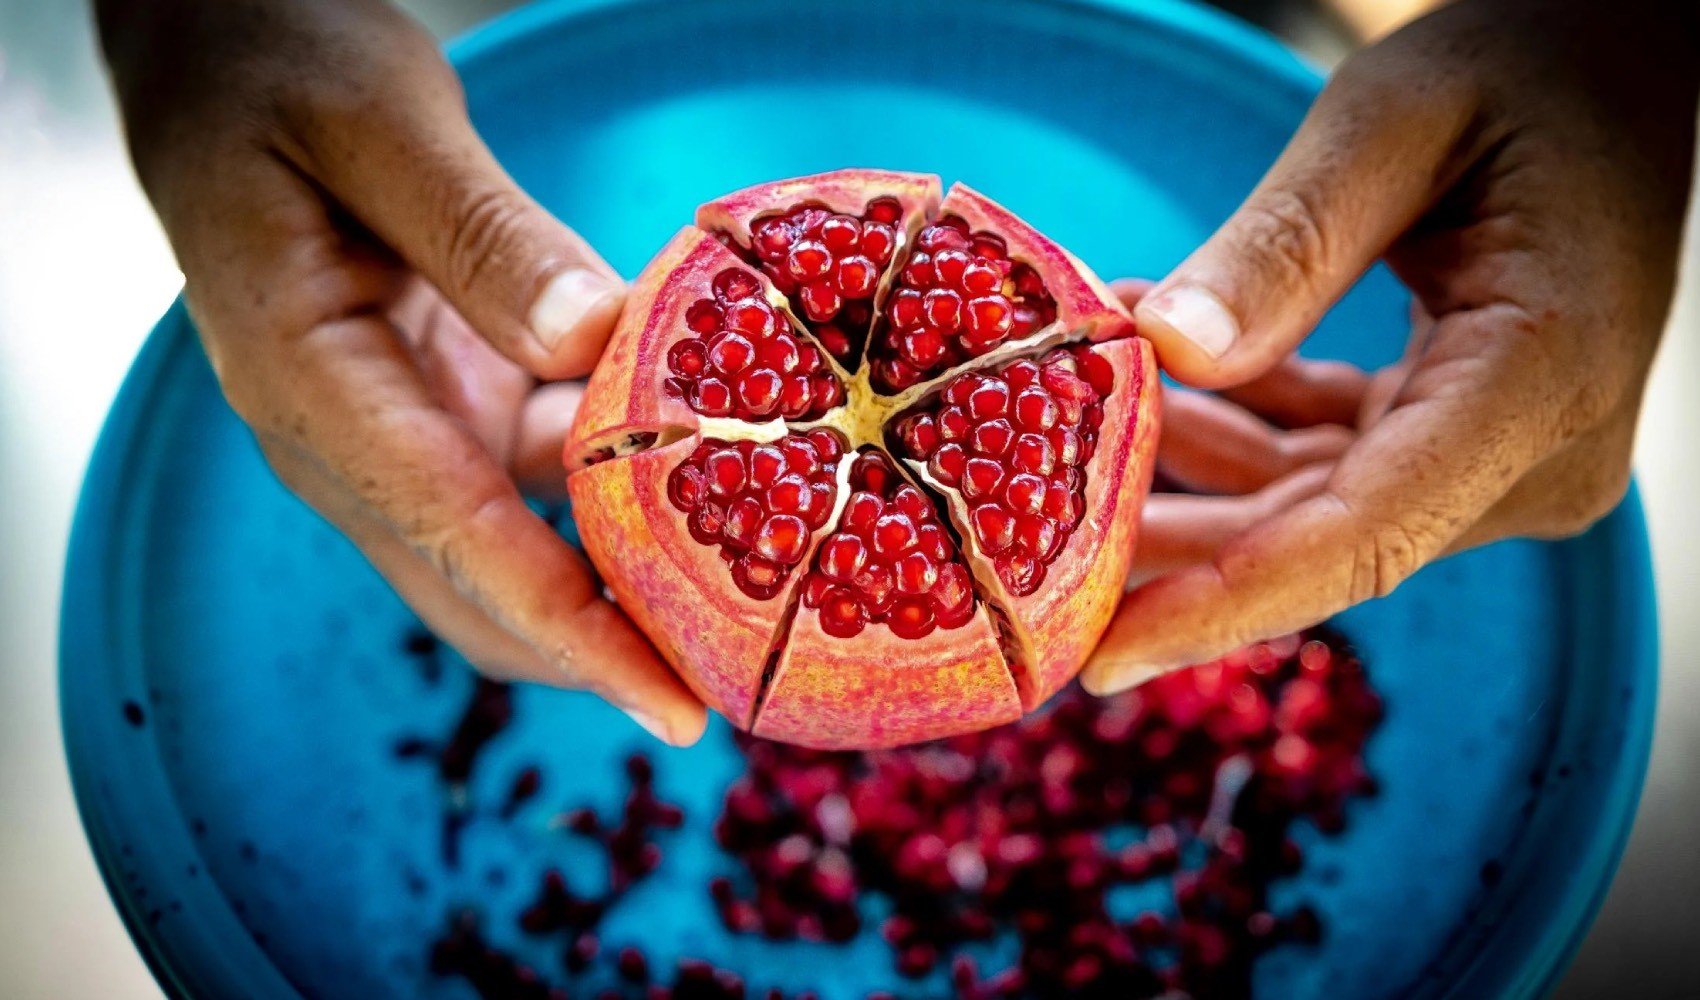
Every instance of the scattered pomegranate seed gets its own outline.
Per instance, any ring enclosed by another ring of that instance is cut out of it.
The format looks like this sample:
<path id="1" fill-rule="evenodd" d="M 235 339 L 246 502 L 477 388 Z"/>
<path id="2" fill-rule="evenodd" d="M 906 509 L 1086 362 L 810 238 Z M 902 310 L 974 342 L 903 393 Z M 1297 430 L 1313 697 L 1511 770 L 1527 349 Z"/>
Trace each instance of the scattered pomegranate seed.
<path id="1" fill-rule="evenodd" d="M 746 255 L 762 268 L 778 289 L 788 295 L 797 314 L 805 318 L 824 347 L 846 364 L 854 363 L 868 332 L 876 289 L 896 251 L 901 207 L 895 199 L 879 196 L 868 203 L 861 216 L 835 213 L 814 205 L 798 205 L 787 212 L 759 220 L 752 226 L 752 244 Z"/>
<path id="2" fill-rule="evenodd" d="M 1103 413 L 1101 399 L 1114 388 L 1111 366 L 1086 346 L 1053 350 L 1037 361 L 1022 358 L 990 372 L 961 373 L 947 382 L 933 402 L 899 420 L 894 433 L 904 455 L 927 463 L 934 480 L 960 491 L 969 506 L 969 524 L 982 552 L 991 557 L 1005 587 L 1017 597 L 1033 593 L 1042 584 L 1049 564 L 1061 552 L 1084 512 L 1084 467 L 1092 455 Z"/>
<path id="3" fill-rule="evenodd" d="M 803 591 L 804 606 L 817 611 L 822 629 L 831 635 L 846 638 L 859 634 L 867 625 L 882 623 L 902 638 L 919 638 L 938 628 L 957 628 L 971 619 L 975 604 L 971 581 L 930 500 L 914 485 L 905 480 L 882 453 L 867 450 L 851 466 L 850 495 L 839 527 L 822 542 Z"/>
<path id="4" fill-rule="evenodd" d="M 763 601 L 779 593 L 792 568 L 802 561 L 812 532 L 824 526 L 836 502 L 835 464 L 843 446 L 833 431 L 819 429 L 803 434 L 793 434 L 775 443 L 733 442 L 706 439 L 668 476 L 667 493 L 674 506 L 687 515 L 687 528 L 700 544 L 719 546 L 721 556 L 731 564 L 732 577 L 744 594 Z"/>
<path id="5" fill-rule="evenodd" d="M 844 388 L 828 368 L 818 348 L 802 339 L 782 312 L 763 299 L 761 285 L 755 275 L 737 268 L 726 268 L 712 282 L 713 297 L 699 300 L 686 310 L 685 322 L 693 336 L 677 341 L 668 349 L 666 390 L 704 416 L 755 420 L 816 418 L 844 401 Z"/>
<path id="6" fill-rule="evenodd" d="M 845 941 L 859 933 L 861 914 L 849 901 L 875 892 L 888 899 L 881 931 L 899 974 L 918 978 L 945 964 L 957 997 L 1246 995 L 1254 958 L 1282 942 L 1309 943 L 1321 936 L 1320 921 L 1306 906 L 1283 916 L 1270 912 L 1269 884 L 1296 871 L 1302 860 L 1287 832 L 1294 822 L 1339 823 L 1347 799 L 1374 791 L 1362 764 L 1363 745 L 1380 718 L 1380 704 L 1351 650 L 1333 633 L 1320 629 L 1254 646 L 1105 701 L 1068 692 L 1048 712 L 996 730 L 903 749 L 859 754 L 810 751 L 739 735 L 748 769 L 727 791 L 715 837 L 743 868 L 739 879 L 716 879 L 710 894 L 728 930 L 782 940 L 815 936 Z M 1114 917 L 1106 899 L 1117 886 L 1170 877 L 1173 911 Z M 959 948 L 1013 931 L 1021 944 L 1018 965 L 986 977 Z M 1317 719 L 1272 707 L 1310 701 L 1319 692 L 1327 708 Z M 1110 833 L 1143 827 L 1142 837 L 1116 847 Z M 1303 738 L 1309 752 L 1294 759 L 1280 748 Z"/>
<path id="7" fill-rule="evenodd" d="M 905 261 L 885 308 L 885 323 L 869 353 L 875 387 L 894 393 L 986 352 L 1008 340 L 1024 338 L 1054 321 L 1057 309 L 1035 270 L 1009 258 L 1004 241 L 992 234 L 971 232 L 966 221 L 948 216 L 920 230 L 914 253 Z"/>

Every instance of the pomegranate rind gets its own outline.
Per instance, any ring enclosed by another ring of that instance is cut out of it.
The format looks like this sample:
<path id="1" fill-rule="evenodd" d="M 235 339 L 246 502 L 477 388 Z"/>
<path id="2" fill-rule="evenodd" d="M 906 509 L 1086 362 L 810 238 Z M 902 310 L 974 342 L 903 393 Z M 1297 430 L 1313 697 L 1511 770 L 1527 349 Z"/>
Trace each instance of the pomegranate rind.
<path id="1" fill-rule="evenodd" d="M 667 495 L 667 477 L 701 442 L 698 434 L 672 444 L 593 464 L 568 475 L 567 486 L 580 539 L 622 610 L 633 619 L 701 700 L 742 728 L 751 719 L 770 652 L 783 629 L 789 596 L 803 577 L 806 562 L 794 569 L 778 595 L 766 600 L 752 599 L 736 586 L 715 547 L 699 543 L 689 533 L 684 516 L 673 507 Z"/>
<path id="2" fill-rule="evenodd" d="M 1053 328 L 1096 341 L 1120 338 L 1134 334 L 1134 319 L 1119 299 L 1095 273 L 1070 252 L 1036 230 L 1000 204 L 959 182 L 953 185 L 939 208 L 939 216 L 959 216 L 975 231 L 985 230 L 1004 238 L 1010 258 L 1033 266 L 1056 303 L 1057 315 Z"/>
<path id="3" fill-rule="evenodd" d="M 565 465 L 570 472 L 594 460 L 594 452 L 634 434 L 662 432 L 669 428 L 696 429 L 704 420 L 681 398 L 668 392 L 664 383 L 670 377 L 666 352 L 675 342 L 696 336 L 687 325 L 686 312 L 698 299 L 713 298 L 712 280 L 726 268 L 736 268 L 759 281 L 765 299 L 785 313 L 785 298 L 758 269 L 742 261 L 719 242 L 695 227 L 685 227 L 654 257 L 631 287 L 630 295 L 603 356 L 591 376 L 564 450 Z"/>
<path id="4" fill-rule="evenodd" d="M 954 629 L 938 629 L 919 639 L 900 639 L 881 624 L 871 624 L 851 639 L 837 638 L 822 631 L 816 610 L 799 608 L 752 731 L 758 736 L 820 749 L 869 749 L 891 747 L 984 729 L 1018 719 L 1023 703 L 984 605 L 969 622 Z"/>
<path id="5" fill-rule="evenodd" d="M 1159 428 L 1159 382 L 1153 349 L 1148 341 L 1134 336 L 1097 345 L 1092 349 L 1112 366 L 1116 386 L 1103 403 L 1105 411 L 1094 454 L 1085 467 L 1085 515 L 1049 566 L 1045 580 L 1034 593 L 1019 598 L 1010 593 L 966 526 L 966 507 L 958 490 L 941 486 L 968 550 L 974 574 L 990 600 L 1008 613 L 1013 634 L 1012 665 L 1024 708 L 1031 712 L 1074 678 L 1096 645 L 1122 595 L 1136 544 L 1140 512 L 1150 488 Z"/>
<path id="6" fill-rule="evenodd" d="M 755 185 L 702 204 L 697 211 L 697 223 L 703 230 L 726 232 L 742 246 L 750 246 L 752 225 L 763 216 L 784 213 L 801 204 L 819 205 L 834 212 L 861 217 L 870 200 L 881 197 L 894 197 L 902 207 L 906 233 L 912 234 L 925 218 L 930 218 L 940 207 L 942 187 L 940 179 L 935 175 L 873 169 L 852 168 Z"/>

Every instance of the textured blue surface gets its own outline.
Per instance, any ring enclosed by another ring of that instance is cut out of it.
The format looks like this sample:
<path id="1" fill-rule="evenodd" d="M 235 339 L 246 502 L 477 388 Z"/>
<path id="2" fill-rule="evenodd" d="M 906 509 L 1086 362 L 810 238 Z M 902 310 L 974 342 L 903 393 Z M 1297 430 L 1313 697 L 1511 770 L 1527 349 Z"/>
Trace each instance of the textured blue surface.
<path id="1" fill-rule="evenodd" d="M 644 740 L 623 718 L 587 697 L 531 690 L 519 693 L 520 724 L 491 747 L 472 797 L 495 800 L 521 765 L 541 761 L 554 783 L 513 824 L 473 823 L 457 870 L 445 870 L 439 854 L 440 792 L 429 769 L 394 760 L 394 740 L 450 726 L 470 680 L 456 671 L 433 687 L 403 661 L 398 642 L 412 618 L 347 544 L 278 486 L 220 397 L 179 307 L 155 331 L 113 410 L 88 475 L 73 537 L 62 626 L 64 721 L 77 795 L 95 852 L 143 952 L 172 993 L 212 997 L 464 996 L 423 973 L 423 947 L 452 902 L 476 900 L 493 914 L 512 913 L 546 864 L 575 865 L 571 845 L 545 827 L 553 804 L 612 800 L 614 762 Z M 707 197 L 749 182 L 853 163 L 935 171 L 984 189 L 1069 245 L 1103 274 L 1161 274 L 1230 211 L 1299 120 L 1315 78 L 1273 43 L 1209 13 L 1169 3 L 823 4 L 799 14 L 777 1 L 544 4 L 501 20 L 455 47 L 478 126 L 517 178 L 629 274 Z M 1560 545 L 1502 544 L 1433 566 L 1396 593 L 1343 616 L 1390 708 L 1368 754 L 1384 794 L 1353 809 L 1345 836 L 1315 839 L 1306 873 L 1279 892 L 1318 903 L 1331 930 L 1320 949 L 1277 951 L 1258 968 L 1258 988 L 1269 996 L 1533 995 L 1557 974 L 1603 894 L 1632 814 L 1649 744 L 1655 670 L 1653 609 L 1643 523 L 1634 499 L 1584 538 Z M 889 982 L 883 947 L 866 936 L 848 949 L 760 946 L 719 932 L 700 885 L 721 866 L 705 829 L 736 759 L 719 724 L 698 750 L 657 752 L 662 792 L 684 804 L 692 822 L 669 842 L 666 865 L 604 924 L 605 942 L 642 941 L 655 959 L 690 953 L 749 971 L 757 985 L 810 986 L 841 999 Z M 1374 273 L 1328 319 L 1307 352 L 1377 365 L 1398 354 L 1404 302 L 1392 279 Z M 125 702 L 143 707 L 142 725 L 125 720 Z"/>

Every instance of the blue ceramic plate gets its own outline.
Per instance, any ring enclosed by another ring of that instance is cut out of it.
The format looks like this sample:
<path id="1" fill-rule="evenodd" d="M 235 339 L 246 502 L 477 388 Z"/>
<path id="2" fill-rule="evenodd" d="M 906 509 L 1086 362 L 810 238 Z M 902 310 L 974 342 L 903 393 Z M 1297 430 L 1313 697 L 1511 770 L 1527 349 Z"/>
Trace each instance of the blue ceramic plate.
<path id="1" fill-rule="evenodd" d="M 207 997 L 465 996 L 425 972 L 424 945 L 458 900 L 512 914 L 546 863 L 571 863 L 541 804 L 509 824 L 472 824 L 455 869 L 440 859 L 441 792 L 429 769 L 395 759 L 396 738 L 448 727 L 471 681 L 457 671 L 433 685 L 406 663 L 399 645 L 412 617 L 348 545 L 279 487 L 221 398 L 180 307 L 156 328 L 114 407 L 87 476 L 70 555 L 62 634 L 64 724 L 75 788 L 98 861 L 142 951 L 171 993 Z M 1049 2 L 794 4 L 786 0 L 630 2 L 535 6 L 498 21 L 453 47 L 478 127 L 519 180 L 630 275 L 709 196 L 760 180 L 858 163 L 938 172 L 992 193 L 1107 274 L 1161 274 L 1225 216 L 1279 149 L 1318 86 L 1316 76 L 1273 42 L 1221 17 L 1179 3 Z M 1368 754 L 1384 794 L 1354 805 L 1347 834 L 1313 844 L 1306 873 L 1279 892 L 1318 903 L 1330 930 L 1320 949 L 1279 949 L 1258 966 L 1258 989 L 1268 996 L 1535 995 L 1557 976 L 1604 892 L 1627 832 L 1648 754 L 1655 680 L 1654 610 L 1642 516 L 1634 498 L 1587 536 L 1562 545 L 1502 544 L 1429 568 L 1394 595 L 1343 616 L 1390 708 Z M 699 749 L 658 754 L 662 788 L 692 815 L 662 869 L 604 925 L 605 941 L 643 940 L 655 959 L 690 953 L 749 971 L 758 985 L 817 986 L 836 998 L 895 983 L 869 934 L 846 950 L 733 941 L 718 929 L 700 885 L 721 866 L 704 827 L 738 761 L 720 724 Z M 588 697 L 530 690 L 519 693 L 521 723 L 493 745 L 471 791 L 488 801 L 526 761 L 546 765 L 550 801 L 610 801 L 617 761 L 643 739 L 623 718 Z M 1395 358 L 1404 332 L 1402 295 L 1388 276 L 1374 273 L 1327 319 L 1308 351 L 1372 365 Z"/>

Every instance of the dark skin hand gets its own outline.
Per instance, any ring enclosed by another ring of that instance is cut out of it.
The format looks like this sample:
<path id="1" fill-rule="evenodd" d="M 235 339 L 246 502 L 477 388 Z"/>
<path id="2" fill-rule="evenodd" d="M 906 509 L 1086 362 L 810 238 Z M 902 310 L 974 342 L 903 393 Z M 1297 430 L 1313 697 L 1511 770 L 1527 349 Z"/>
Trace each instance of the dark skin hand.
<path id="1" fill-rule="evenodd" d="M 1168 392 L 1159 468 L 1202 496 L 1155 495 L 1146 509 L 1137 578 L 1082 678 L 1091 691 L 1110 694 L 1177 667 L 1309 624 L 1391 590 L 1423 565 L 1444 555 L 1507 537 L 1561 538 L 1578 533 L 1612 510 L 1626 492 L 1637 411 L 1671 300 L 1690 175 L 1700 63 L 1700 29 L 1693 6 L 1652 0 L 1607 4 L 1578 0 L 1466 0 L 1422 19 L 1349 59 L 1334 76 L 1275 165 L 1219 231 L 1161 282 L 1120 285 L 1171 377 L 1201 392 Z M 1412 336 L 1403 361 L 1371 376 L 1339 364 L 1300 361 L 1292 354 L 1325 311 L 1376 259 L 1384 259 L 1415 296 Z"/>
<path id="2" fill-rule="evenodd" d="M 521 495 L 562 496 L 561 445 L 580 387 L 557 381 L 586 375 L 599 356 L 625 296 L 623 281 L 587 244 L 528 198 L 500 168 L 468 122 L 458 81 L 429 36 L 402 13 L 374 0 L 99 0 L 96 11 L 138 174 L 167 231 L 186 278 L 185 297 L 223 390 L 284 482 L 351 539 L 434 631 L 490 676 L 592 690 L 669 743 L 690 744 L 704 731 L 706 710 L 601 590 L 583 557 L 528 508 Z"/>

